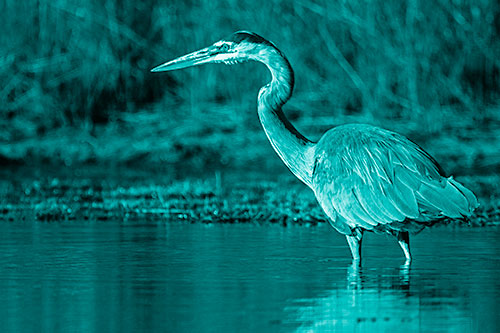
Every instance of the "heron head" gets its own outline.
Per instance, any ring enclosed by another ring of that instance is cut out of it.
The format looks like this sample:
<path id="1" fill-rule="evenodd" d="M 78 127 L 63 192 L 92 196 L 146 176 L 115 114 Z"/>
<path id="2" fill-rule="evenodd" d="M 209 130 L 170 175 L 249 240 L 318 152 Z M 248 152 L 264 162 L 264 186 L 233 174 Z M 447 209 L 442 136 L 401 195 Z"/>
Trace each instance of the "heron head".
<path id="1" fill-rule="evenodd" d="M 274 45 L 257 34 L 245 31 L 237 31 L 227 38 L 221 39 L 210 46 L 188 54 L 167 62 L 152 69 L 151 72 L 157 72 L 175 70 L 208 63 L 223 63 L 229 65 L 249 60 L 259 60 L 264 54 L 264 50 L 271 49 L 277 50 Z"/>

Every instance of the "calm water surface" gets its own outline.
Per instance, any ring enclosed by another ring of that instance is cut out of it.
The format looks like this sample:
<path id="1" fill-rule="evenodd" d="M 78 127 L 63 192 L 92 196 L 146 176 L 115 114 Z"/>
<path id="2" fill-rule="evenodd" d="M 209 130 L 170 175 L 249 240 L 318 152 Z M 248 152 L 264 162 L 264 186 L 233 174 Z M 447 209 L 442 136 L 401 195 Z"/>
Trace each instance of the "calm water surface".
<path id="1" fill-rule="evenodd" d="M 326 225 L 315 227 L 294 227 L 242 225 L 214 225 L 170 223 L 100 222 L 51 223 L 31 222 L 3 222 L 0 227 L 0 332 L 40 331 L 57 332 L 119 331 L 123 332 L 154 331 L 183 332 L 288 331 L 440 331 L 465 331 L 498 332 L 500 328 L 500 259 L 500 229 L 436 228 L 414 236 L 412 244 L 415 259 L 410 267 L 403 265 L 403 255 L 396 242 L 387 237 L 370 234 L 365 237 L 364 250 L 365 256 L 362 267 L 351 267 L 346 240 Z"/>

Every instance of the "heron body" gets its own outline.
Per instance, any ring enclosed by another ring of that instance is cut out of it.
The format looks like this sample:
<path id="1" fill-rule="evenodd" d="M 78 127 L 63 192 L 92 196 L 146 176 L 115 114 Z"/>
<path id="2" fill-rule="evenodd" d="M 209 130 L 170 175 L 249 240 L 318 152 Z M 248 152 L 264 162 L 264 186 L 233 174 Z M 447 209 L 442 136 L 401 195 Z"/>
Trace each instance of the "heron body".
<path id="1" fill-rule="evenodd" d="M 251 60 L 264 63 L 271 72 L 272 80 L 258 92 L 258 115 L 264 130 L 273 148 L 293 174 L 314 191 L 316 198 L 335 229 L 346 236 L 353 258 L 358 261 L 361 257 L 361 245 L 364 231 L 388 233 L 396 236 L 407 260 L 411 260 L 409 245 L 409 232 L 416 232 L 445 218 L 461 218 L 469 216 L 478 204 L 474 194 L 451 177 L 447 178 L 439 165 L 432 157 L 416 144 L 399 134 L 373 126 L 362 124 L 348 124 L 335 127 L 325 133 L 318 142 L 312 142 L 301 134 L 288 120 L 282 111 L 282 107 L 292 95 L 294 80 L 293 71 L 287 59 L 272 43 L 253 33 L 241 31 L 208 47 L 181 57 L 154 68 L 153 72 L 172 70 L 208 63 L 234 64 L 242 61 Z"/>

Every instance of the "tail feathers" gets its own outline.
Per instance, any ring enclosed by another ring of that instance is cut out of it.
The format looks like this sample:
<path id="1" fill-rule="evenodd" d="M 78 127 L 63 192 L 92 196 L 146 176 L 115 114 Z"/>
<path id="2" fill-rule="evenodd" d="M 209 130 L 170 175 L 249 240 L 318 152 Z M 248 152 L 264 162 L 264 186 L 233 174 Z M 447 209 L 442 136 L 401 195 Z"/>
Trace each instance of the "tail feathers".
<path id="1" fill-rule="evenodd" d="M 476 197 L 473 192 L 468 189 L 458 182 L 453 179 L 453 177 L 449 177 L 451 178 L 448 178 L 448 182 L 464 195 L 468 203 L 468 210 L 469 214 L 465 216 L 469 216 L 479 205 L 479 204 Z"/>
<path id="2" fill-rule="evenodd" d="M 432 182 L 424 182 L 417 192 L 417 199 L 422 207 L 428 210 L 435 211 L 451 218 L 458 218 L 472 215 L 473 210 L 478 206 L 477 200 L 473 193 L 451 177 L 438 183 L 434 181 Z"/>

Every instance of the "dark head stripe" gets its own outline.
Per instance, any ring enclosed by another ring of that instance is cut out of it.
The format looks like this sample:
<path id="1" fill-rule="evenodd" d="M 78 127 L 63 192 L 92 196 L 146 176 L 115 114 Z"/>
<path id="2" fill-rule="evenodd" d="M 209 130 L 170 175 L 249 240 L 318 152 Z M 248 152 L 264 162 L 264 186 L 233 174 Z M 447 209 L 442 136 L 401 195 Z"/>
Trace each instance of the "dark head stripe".
<path id="1" fill-rule="evenodd" d="M 275 47 L 273 44 L 262 37 L 254 33 L 246 31 L 238 31 L 233 34 L 228 38 L 225 40 L 230 41 L 237 43 L 241 43 L 239 42 L 245 41 L 256 44 L 262 44 L 270 46 Z"/>

